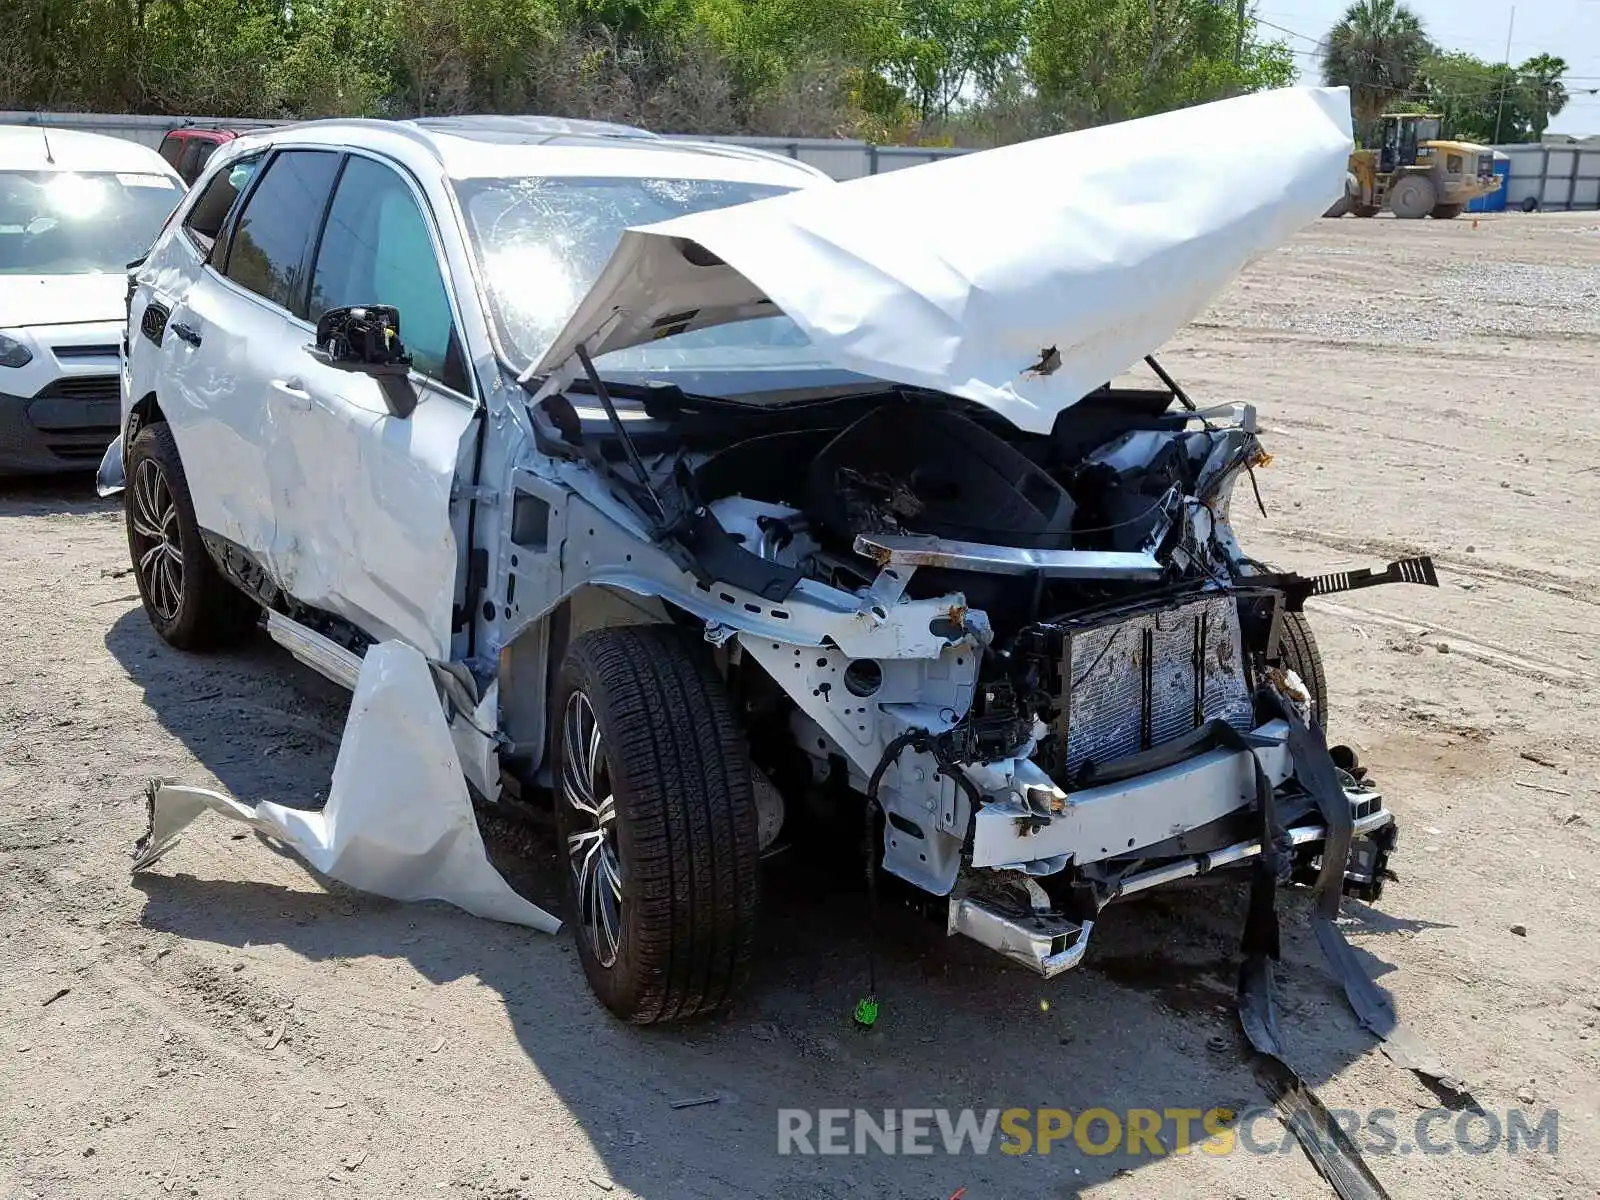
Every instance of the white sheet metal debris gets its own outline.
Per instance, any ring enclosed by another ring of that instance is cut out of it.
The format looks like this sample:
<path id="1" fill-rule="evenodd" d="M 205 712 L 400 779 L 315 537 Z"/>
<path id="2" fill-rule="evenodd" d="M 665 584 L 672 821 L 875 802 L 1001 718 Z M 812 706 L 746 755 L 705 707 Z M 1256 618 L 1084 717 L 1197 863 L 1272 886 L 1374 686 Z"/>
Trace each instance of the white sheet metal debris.
<path id="1" fill-rule="evenodd" d="M 1344 186 L 1352 130 L 1347 90 L 1293 87 L 1014 145 L 630 230 L 534 373 L 559 372 L 582 342 L 593 356 L 697 328 L 785 312 L 835 365 L 890 380 L 944 391 L 985 404 L 1029 431 L 1048 432 L 1057 413 L 1154 350 L 1197 314 L 1246 263 L 1319 217 Z"/>
<path id="2" fill-rule="evenodd" d="M 153 784 L 149 794 L 151 827 L 135 851 L 134 871 L 145 870 L 172 847 L 181 831 L 207 809 L 246 823 L 291 847 L 319 873 L 357 889 L 399 900 L 442 900 L 478 916 L 556 933 L 561 922 L 517 894 L 488 860 L 450 731 L 446 725 L 432 673 L 420 651 L 392 640 L 370 648 L 363 661 L 335 766 L 328 802 L 319 812 L 263 801 L 253 806 L 209 789 L 164 784 Z"/>

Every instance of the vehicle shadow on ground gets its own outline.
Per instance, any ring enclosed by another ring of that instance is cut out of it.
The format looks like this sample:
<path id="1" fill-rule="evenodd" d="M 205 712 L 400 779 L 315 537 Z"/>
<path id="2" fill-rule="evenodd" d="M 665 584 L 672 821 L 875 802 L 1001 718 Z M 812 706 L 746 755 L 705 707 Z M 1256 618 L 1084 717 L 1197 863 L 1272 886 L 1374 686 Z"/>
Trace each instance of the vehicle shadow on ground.
<path id="1" fill-rule="evenodd" d="M 317 807 L 324 801 L 348 706 L 349 696 L 337 685 L 298 664 L 259 630 L 243 646 L 220 654 L 191 654 L 174 649 L 158 637 L 141 608 L 134 608 L 117 619 L 105 634 L 105 646 L 143 693 L 144 702 L 165 729 L 179 739 L 228 794 L 254 805 L 265 799 L 302 807 Z M 207 780 L 186 779 L 179 782 L 205 786 Z"/>
<path id="2" fill-rule="evenodd" d="M 870 1032 L 854 1027 L 850 1014 L 868 987 L 869 905 L 854 871 L 781 855 L 765 870 L 764 917 L 750 986 L 730 1014 L 676 1026 L 636 1029 L 613 1020 L 592 1000 L 568 933 L 552 937 L 472 918 L 443 905 L 397 905 L 325 882 L 327 893 L 173 873 L 165 863 L 134 879 L 146 898 L 143 923 L 181 938 L 230 946 L 279 944 L 313 962 L 373 956 L 404 961 L 436 985 L 471 975 L 500 995 L 526 1058 L 580 1122 L 612 1181 L 650 1200 L 732 1195 L 774 1198 L 883 1197 L 1070 1197 L 1117 1174 L 1163 1170 L 1153 1153 L 1087 1153 L 1069 1138 L 1047 1154 L 1003 1154 L 998 1134 L 985 1154 L 945 1154 L 935 1130 L 932 1154 L 816 1154 L 779 1154 L 779 1109 L 864 1109 L 880 1121 L 884 1109 L 1039 1109 L 1089 1110 L 1253 1108 L 1264 1103 L 1234 1017 L 1233 990 L 1245 903 L 1238 887 L 1197 889 L 1120 905 L 1104 913 L 1084 967 L 1050 982 L 1035 978 L 887 896 L 874 939 L 881 1018 Z M 235 797 L 305 804 L 325 796 L 347 699 L 263 638 L 236 653 L 201 659 L 160 647 L 137 610 L 112 626 L 105 643 L 140 687 L 153 713 Z M 1285 899 L 1280 999 L 1285 1036 L 1307 1078 L 1318 1084 L 1373 1048 L 1321 964 L 1300 894 Z M 490 821 L 485 831 L 514 884 L 559 913 L 556 855 L 546 832 Z M 499 1196 L 547 1194 L 538 1183 L 477 1179 Z M 225 840 L 239 828 L 204 817 L 184 837 Z M 329 1012 L 321 1036 L 336 1040 L 338 1014 Z M 715 1102 L 676 1109 L 673 1102 L 711 1096 Z M 1249 1171 L 1281 1172 L 1270 1160 Z M 1089 1144 L 1102 1148 L 1103 1124 Z"/>
<path id="3" fill-rule="evenodd" d="M 122 503 L 119 497 L 103 499 L 96 494 L 94 468 L 90 467 L 86 471 L 44 476 L 0 476 L 0 511 L 9 516 L 37 516 L 61 513 L 77 513 L 99 509 L 121 512 Z"/>

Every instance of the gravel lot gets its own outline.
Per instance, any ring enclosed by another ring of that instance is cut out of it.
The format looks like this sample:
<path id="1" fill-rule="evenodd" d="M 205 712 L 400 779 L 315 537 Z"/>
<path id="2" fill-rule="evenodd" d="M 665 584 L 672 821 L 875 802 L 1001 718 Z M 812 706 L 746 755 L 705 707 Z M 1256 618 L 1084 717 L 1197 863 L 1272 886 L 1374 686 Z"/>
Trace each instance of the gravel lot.
<path id="1" fill-rule="evenodd" d="M 4 485 L 0 504 L 0 937 L 0 1197 L 600 1197 L 950 1198 L 1205 1196 L 1267 1198 L 1332 1195 L 1291 1142 L 1282 1153 L 1087 1155 L 1068 1142 L 1049 1155 L 777 1157 L 778 1107 L 1242 1107 L 1263 1102 L 1230 1008 L 1240 901 L 1230 892 L 1176 894 L 1107 911 L 1084 969 L 1046 984 L 903 913 L 885 919 L 879 1028 L 861 1035 L 848 1016 L 864 985 L 864 907 L 860 894 L 776 868 L 754 985 L 738 1010 L 715 1022 L 647 1031 L 618 1027 L 592 1005 L 568 941 L 481 922 L 439 906 L 400 906 L 329 886 L 235 826 L 203 820 L 154 873 L 130 880 L 127 853 L 143 827 L 142 782 L 157 775 L 293 803 L 325 792 L 343 715 L 343 696 L 265 642 L 224 658 L 188 657 L 157 643 L 132 594 L 119 508 L 93 500 L 89 480 Z M 1200 399 L 1255 401 L 1276 461 L 1260 476 L 1267 518 L 1236 504 L 1255 556 L 1317 572 L 1431 551 L 1444 586 L 1355 592 L 1314 606 L 1331 673 L 1334 735 L 1358 747 L 1404 821 L 1398 875 L 1378 908 L 1346 903 L 1348 935 L 1407 1021 L 1468 1079 L 1488 1112 L 1559 1110 L 1559 1151 L 1370 1155 L 1374 1170 L 1394 1197 L 1590 1197 L 1600 1194 L 1600 756 L 1595 697 L 1600 677 L 1600 215 L 1578 214 L 1435 222 L 1323 221 L 1252 269 L 1166 352 L 1166 363 Z M 1433 1096 L 1376 1051 L 1326 974 L 1297 899 L 1288 905 L 1280 1009 L 1286 1040 L 1330 1107 L 1389 1110 L 1402 1147 Z M 540 836 L 498 838 L 536 897 L 550 903 L 552 855 Z M 1255 1141 L 1276 1148 L 1284 1133 L 1261 1121 Z M 675 1110 L 672 1100 L 712 1094 L 717 1103 Z"/>

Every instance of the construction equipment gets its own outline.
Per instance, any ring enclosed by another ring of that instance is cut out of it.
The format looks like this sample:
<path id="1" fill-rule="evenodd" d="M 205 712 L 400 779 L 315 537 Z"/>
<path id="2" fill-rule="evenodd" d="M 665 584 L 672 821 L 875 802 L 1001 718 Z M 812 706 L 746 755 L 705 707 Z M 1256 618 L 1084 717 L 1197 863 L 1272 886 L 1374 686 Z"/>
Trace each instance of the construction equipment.
<path id="1" fill-rule="evenodd" d="M 1470 200 L 1492 192 L 1500 185 L 1494 171 L 1494 152 L 1488 147 L 1466 142 L 1442 140 L 1442 119 L 1439 115 L 1400 113 L 1382 115 L 1378 148 L 1356 149 L 1350 154 L 1345 196 L 1328 211 L 1328 216 L 1341 216 L 1348 212 L 1370 218 L 1386 208 L 1401 219 L 1419 219 L 1430 215 L 1439 220 L 1456 218 Z"/>

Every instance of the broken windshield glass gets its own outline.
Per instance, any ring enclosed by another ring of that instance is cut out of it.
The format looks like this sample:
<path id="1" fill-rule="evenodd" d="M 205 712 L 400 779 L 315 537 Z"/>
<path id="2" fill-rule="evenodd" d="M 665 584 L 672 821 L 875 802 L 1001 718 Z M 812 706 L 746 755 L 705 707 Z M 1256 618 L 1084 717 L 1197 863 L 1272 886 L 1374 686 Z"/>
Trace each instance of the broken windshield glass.
<path id="1" fill-rule="evenodd" d="M 488 284 L 492 312 L 506 351 L 526 364 L 541 357 L 598 276 L 627 229 L 701 211 L 745 203 L 783 193 L 787 188 L 731 181 L 658 178 L 548 177 L 465 180 L 458 184 L 476 252 Z M 683 333 L 669 339 L 602 355 L 594 361 L 602 374 L 688 370 L 754 370 L 828 367 L 792 319 L 781 315 Z"/>

